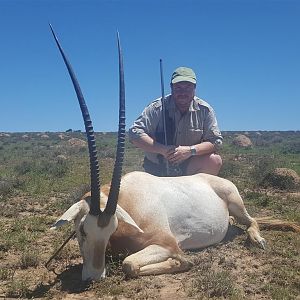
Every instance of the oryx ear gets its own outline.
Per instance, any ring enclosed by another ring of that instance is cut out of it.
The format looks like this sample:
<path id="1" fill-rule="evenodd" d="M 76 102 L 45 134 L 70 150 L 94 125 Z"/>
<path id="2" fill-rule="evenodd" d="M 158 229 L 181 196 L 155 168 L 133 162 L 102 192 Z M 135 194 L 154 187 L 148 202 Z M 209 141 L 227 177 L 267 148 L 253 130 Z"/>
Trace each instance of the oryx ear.
<path id="1" fill-rule="evenodd" d="M 77 219 L 81 219 L 84 215 L 88 214 L 89 210 L 89 206 L 87 202 L 84 200 L 79 200 L 81 201 L 77 202 L 70 207 L 55 223 L 56 224 L 52 225 L 50 229 L 54 230 L 73 220 Z"/>
<path id="2" fill-rule="evenodd" d="M 143 233 L 144 232 L 135 222 L 127 212 L 122 208 L 118 205 L 117 206 L 116 211 L 116 215 L 118 219 L 119 220 L 123 221 L 128 224 L 131 225 L 136 228 L 139 232 Z"/>

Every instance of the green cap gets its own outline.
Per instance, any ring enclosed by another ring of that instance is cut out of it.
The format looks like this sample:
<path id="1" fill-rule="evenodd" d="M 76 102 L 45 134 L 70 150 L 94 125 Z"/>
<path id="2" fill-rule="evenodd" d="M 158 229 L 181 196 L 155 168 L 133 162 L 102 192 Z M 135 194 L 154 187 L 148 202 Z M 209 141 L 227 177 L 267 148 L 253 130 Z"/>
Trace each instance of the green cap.
<path id="1" fill-rule="evenodd" d="M 173 84 L 178 82 L 187 81 L 196 84 L 196 75 L 192 69 L 191 68 L 183 67 L 178 67 L 173 73 L 171 79 L 171 83 Z"/>

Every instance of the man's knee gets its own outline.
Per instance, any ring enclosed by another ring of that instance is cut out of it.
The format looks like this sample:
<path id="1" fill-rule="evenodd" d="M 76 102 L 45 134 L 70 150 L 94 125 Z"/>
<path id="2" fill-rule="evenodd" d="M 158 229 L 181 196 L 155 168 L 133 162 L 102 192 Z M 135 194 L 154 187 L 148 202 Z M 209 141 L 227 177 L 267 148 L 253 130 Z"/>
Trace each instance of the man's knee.
<path id="1" fill-rule="evenodd" d="M 213 163 L 218 171 L 219 171 L 222 166 L 223 162 L 221 156 L 217 154 L 211 154 L 210 157 L 211 161 L 212 159 L 212 165 Z"/>
<path id="2" fill-rule="evenodd" d="M 210 154 L 201 156 L 195 156 L 191 158 L 189 162 L 186 171 L 186 175 L 190 175 L 198 173 L 205 173 L 213 175 L 218 175 L 219 172 L 222 165 L 222 159 L 220 155 L 216 154 L 212 153 L 214 154 Z"/>
<path id="3" fill-rule="evenodd" d="M 202 170 L 200 165 L 200 171 L 206 173 L 213 175 L 218 175 L 222 165 L 222 159 L 220 155 L 214 153 L 209 155 L 205 158 L 204 159 Z"/>

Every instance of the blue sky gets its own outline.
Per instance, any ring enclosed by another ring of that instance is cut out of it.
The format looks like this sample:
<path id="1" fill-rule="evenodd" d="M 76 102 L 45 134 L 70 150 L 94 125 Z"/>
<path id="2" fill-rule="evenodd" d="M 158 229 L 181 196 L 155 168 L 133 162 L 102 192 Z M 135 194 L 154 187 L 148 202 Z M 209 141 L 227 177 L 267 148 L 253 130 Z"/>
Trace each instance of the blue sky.
<path id="1" fill-rule="evenodd" d="M 234 0 L 179 0 L 113 0 L 109 1 L 77 0 L 0 0 L 0 27 L 1 37 L 0 66 L 1 106 L 0 131 L 13 132 L 38 131 L 64 131 L 69 128 L 84 129 L 83 123 L 73 87 L 47 24 L 52 24 L 74 68 L 85 96 L 96 131 L 117 131 L 118 113 L 118 65 L 116 31 L 120 32 L 124 57 L 127 117 L 127 129 L 150 101 L 160 96 L 159 58 L 163 59 L 164 68 L 165 90 L 169 93 L 169 80 L 174 69 L 179 66 L 188 66 L 194 69 L 198 76 L 197 95 L 204 99 L 214 107 L 221 130 L 300 130 L 300 1 Z"/>

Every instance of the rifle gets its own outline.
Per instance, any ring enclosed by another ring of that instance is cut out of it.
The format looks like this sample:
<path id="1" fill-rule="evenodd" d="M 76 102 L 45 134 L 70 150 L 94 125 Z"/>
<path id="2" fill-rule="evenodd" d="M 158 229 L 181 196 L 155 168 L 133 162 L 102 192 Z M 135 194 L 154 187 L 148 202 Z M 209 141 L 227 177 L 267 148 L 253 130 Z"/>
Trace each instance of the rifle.
<path id="1" fill-rule="evenodd" d="M 163 123 L 164 141 L 164 145 L 167 145 L 167 136 L 166 125 L 165 108 L 165 103 L 164 85 L 163 72 L 162 59 L 160 59 L 160 70 L 161 88 L 161 92 L 162 96 L 161 100 L 162 104 L 162 109 Z M 166 162 L 166 175 L 169 176 L 169 163 L 167 159 Z"/>

